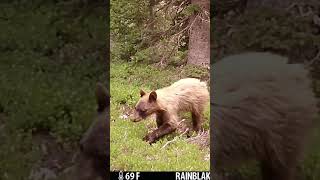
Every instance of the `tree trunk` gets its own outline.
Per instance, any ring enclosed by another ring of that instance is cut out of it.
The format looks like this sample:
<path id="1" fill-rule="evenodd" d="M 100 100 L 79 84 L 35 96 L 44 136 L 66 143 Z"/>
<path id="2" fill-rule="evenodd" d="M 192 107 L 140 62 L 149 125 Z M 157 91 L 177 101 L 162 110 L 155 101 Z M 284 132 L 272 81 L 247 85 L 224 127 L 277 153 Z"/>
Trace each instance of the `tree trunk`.
<path id="1" fill-rule="evenodd" d="M 188 60 L 188 64 L 200 65 L 205 66 L 210 64 L 210 23 L 209 21 L 210 19 L 203 16 L 200 19 L 199 14 L 200 13 L 197 13 L 191 17 L 189 22 L 191 27 L 190 26 L 189 41 Z M 201 7 L 201 14 L 204 14 L 204 11 L 208 12 L 209 14 L 210 10 L 210 1 L 208 0 L 191 0 L 192 5 L 197 5 Z"/>

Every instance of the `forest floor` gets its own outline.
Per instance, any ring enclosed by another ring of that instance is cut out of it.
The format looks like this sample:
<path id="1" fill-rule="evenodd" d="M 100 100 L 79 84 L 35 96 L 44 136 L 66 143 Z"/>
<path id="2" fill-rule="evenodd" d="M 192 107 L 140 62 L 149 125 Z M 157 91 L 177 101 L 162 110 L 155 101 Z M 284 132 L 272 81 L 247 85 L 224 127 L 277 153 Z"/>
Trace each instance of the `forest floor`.
<path id="1" fill-rule="evenodd" d="M 132 110 L 139 97 L 139 92 L 140 88 L 148 91 L 152 89 L 156 89 L 167 86 L 175 81 L 184 77 L 189 77 L 195 74 L 199 79 L 202 74 L 204 80 L 208 80 L 208 71 L 199 69 L 193 67 L 165 68 L 161 68 L 149 65 L 132 65 L 128 63 L 111 63 L 111 80 L 110 84 L 111 102 L 110 144 L 111 152 L 110 158 L 111 170 L 140 171 L 210 171 L 209 120 L 210 115 L 209 102 L 206 109 L 205 114 L 204 132 L 197 134 L 194 133 L 189 139 L 184 133 L 186 129 L 190 127 L 191 119 L 189 114 L 182 114 L 181 119 L 181 123 L 176 133 L 166 136 L 152 145 L 150 145 L 142 139 L 146 134 L 156 128 L 156 124 L 153 117 L 137 123 L 131 122 L 128 117 L 132 114 Z"/>

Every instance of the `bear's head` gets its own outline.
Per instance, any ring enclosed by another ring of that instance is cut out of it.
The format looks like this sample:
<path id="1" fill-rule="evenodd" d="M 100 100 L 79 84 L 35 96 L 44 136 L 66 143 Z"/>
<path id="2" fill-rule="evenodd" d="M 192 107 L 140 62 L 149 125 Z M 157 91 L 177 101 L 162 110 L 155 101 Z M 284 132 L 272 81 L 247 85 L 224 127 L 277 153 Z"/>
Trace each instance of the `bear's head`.
<path id="1" fill-rule="evenodd" d="M 93 122 L 90 127 L 83 136 L 80 142 L 80 152 L 76 160 L 75 174 L 74 179 L 81 180 L 85 180 L 108 179 L 107 174 L 110 165 L 109 158 L 110 157 L 109 150 L 110 146 L 109 145 L 109 109 L 110 97 L 107 91 L 102 84 L 98 83 L 96 88 L 97 112 Z"/>
<path id="2" fill-rule="evenodd" d="M 146 91 L 140 90 L 140 98 L 135 107 L 135 110 L 134 115 L 132 121 L 134 122 L 138 122 L 144 119 L 145 119 L 152 114 L 157 112 L 161 110 L 161 109 L 158 103 L 157 98 L 158 98 L 157 95 L 156 91 L 152 91 L 149 93 L 144 92 Z"/>

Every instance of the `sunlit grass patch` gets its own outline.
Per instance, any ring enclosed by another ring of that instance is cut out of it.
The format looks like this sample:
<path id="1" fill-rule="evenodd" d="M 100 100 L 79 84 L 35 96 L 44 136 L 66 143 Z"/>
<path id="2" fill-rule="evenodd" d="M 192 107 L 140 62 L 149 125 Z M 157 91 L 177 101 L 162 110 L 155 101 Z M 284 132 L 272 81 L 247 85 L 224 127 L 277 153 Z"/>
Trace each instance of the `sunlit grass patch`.
<path id="1" fill-rule="evenodd" d="M 113 63 L 111 66 L 111 85 L 110 83 L 111 105 L 110 145 L 111 153 L 110 162 L 111 166 L 111 170 L 144 171 L 209 171 L 210 163 L 207 157 L 209 153 L 209 147 L 202 149 L 195 144 L 188 142 L 186 136 L 181 136 L 177 133 L 171 134 L 162 138 L 154 144 L 150 145 L 142 139 L 151 128 L 156 128 L 156 123 L 152 118 L 136 123 L 130 121 L 122 116 L 125 112 L 125 108 L 133 108 L 139 97 L 139 91 L 142 87 L 145 90 L 157 89 L 169 85 L 175 81 L 184 77 L 188 77 L 188 74 L 182 74 L 181 70 L 178 71 L 173 68 L 159 69 L 150 65 L 132 65 L 128 63 Z M 204 126 L 208 131 L 210 112 L 208 103 L 208 107 L 204 114 L 206 120 Z M 182 116 L 191 122 L 189 113 Z"/>

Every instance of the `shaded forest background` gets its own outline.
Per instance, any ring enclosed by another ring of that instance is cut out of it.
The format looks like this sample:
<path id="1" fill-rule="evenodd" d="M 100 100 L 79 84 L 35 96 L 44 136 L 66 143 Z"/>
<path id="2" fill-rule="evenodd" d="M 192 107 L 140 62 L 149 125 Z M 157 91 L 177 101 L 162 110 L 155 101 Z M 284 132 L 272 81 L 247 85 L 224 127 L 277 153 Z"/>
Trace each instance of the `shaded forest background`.
<path id="1" fill-rule="evenodd" d="M 106 19 L 107 12 L 104 1 L 62 0 L 51 0 L 47 1 L 37 0 L 26 1 L 21 0 L 1 1 L 0 6 L 0 129 L 0 179 L 6 180 L 21 179 L 43 180 L 55 178 L 73 164 L 72 160 L 78 147 L 78 141 L 92 122 L 95 116 L 96 108 L 94 89 L 96 82 L 106 83 L 108 76 L 106 57 L 107 49 L 107 35 L 108 29 Z"/>
<path id="2" fill-rule="evenodd" d="M 320 73 L 320 2 L 315 0 L 298 1 L 294 0 L 285 0 L 281 1 L 269 0 L 231 0 L 225 1 L 213 0 L 211 3 L 212 14 L 211 19 L 211 64 L 228 55 L 251 51 L 264 51 L 271 52 L 289 57 L 291 63 L 300 63 L 304 64 L 310 69 L 315 80 L 314 89 L 319 97 L 320 91 L 320 84 L 319 86 Z"/>
<path id="3" fill-rule="evenodd" d="M 209 65 L 210 45 L 210 33 L 209 29 L 210 21 L 210 1 L 206 0 L 164 0 L 166 1 L 155 0 L 131 1 L 122 0 L 118 1 L 111 1 L 111 37 L 112 61 L 152 64 L 158 65 L 162 67 L 171 66 L 179 67 L 187 64 L 200 65 L 206 67 Z M 129 12 L 128 7 L 132 8 Z"/>

